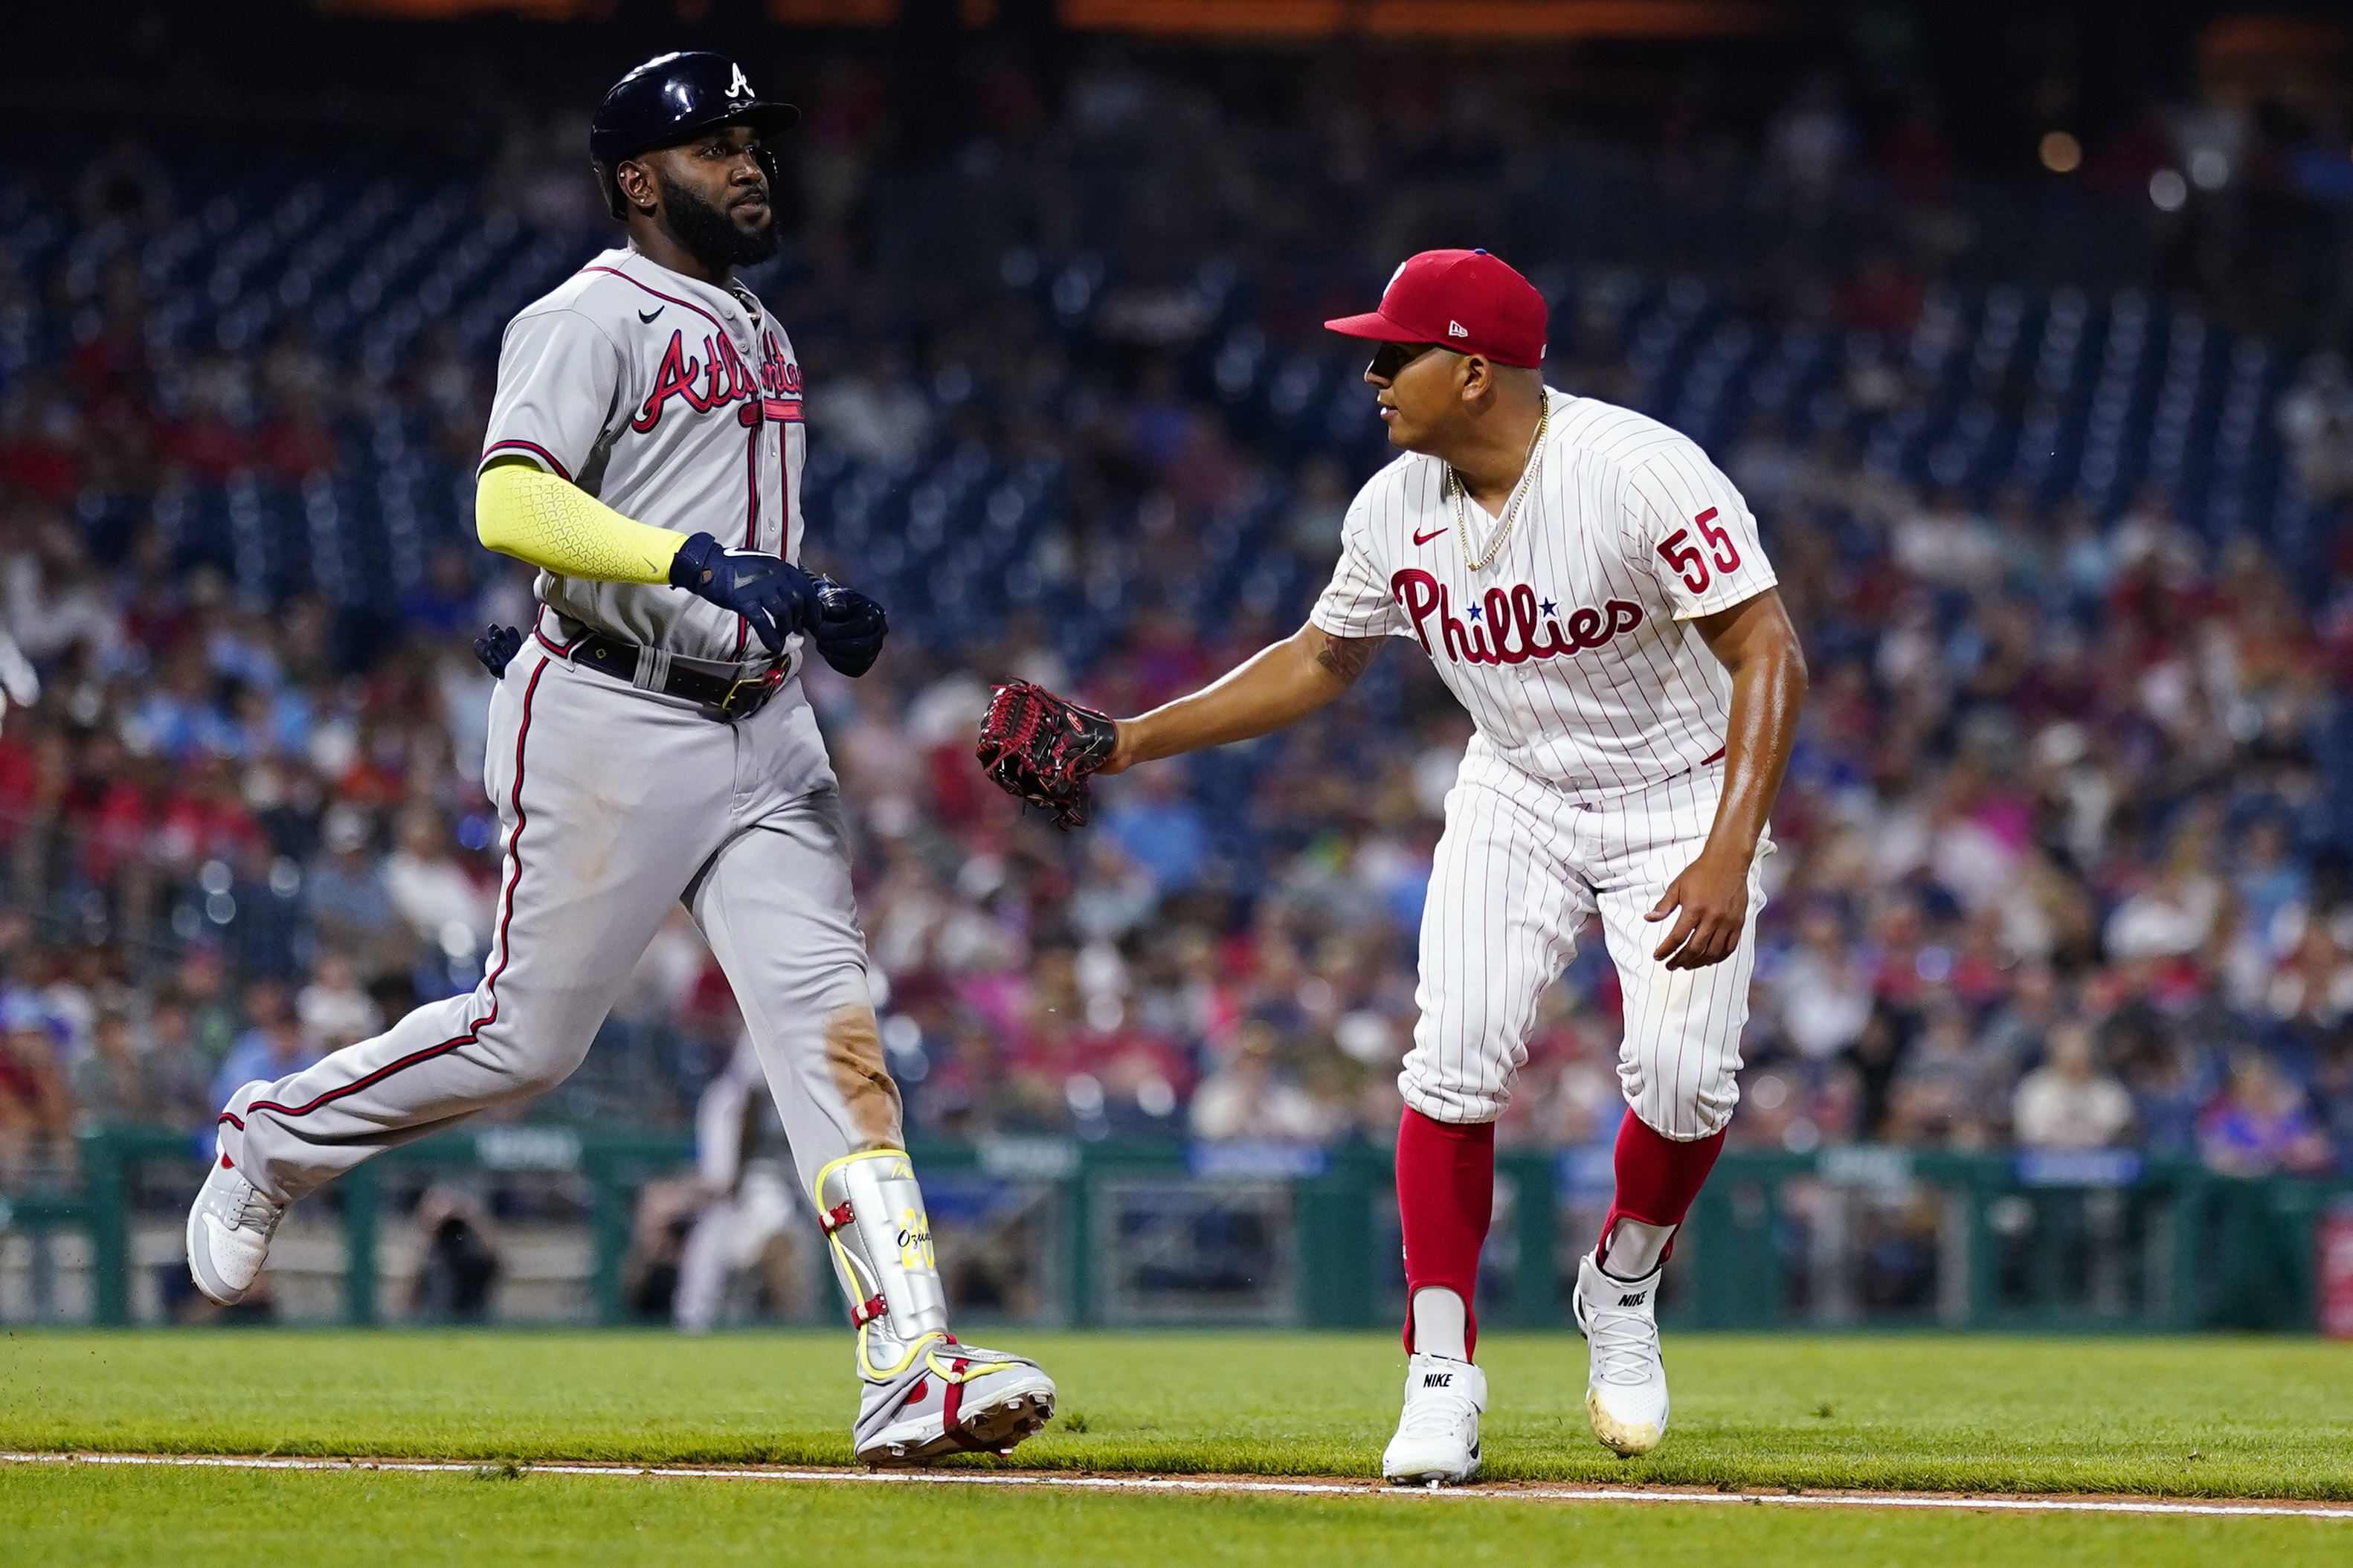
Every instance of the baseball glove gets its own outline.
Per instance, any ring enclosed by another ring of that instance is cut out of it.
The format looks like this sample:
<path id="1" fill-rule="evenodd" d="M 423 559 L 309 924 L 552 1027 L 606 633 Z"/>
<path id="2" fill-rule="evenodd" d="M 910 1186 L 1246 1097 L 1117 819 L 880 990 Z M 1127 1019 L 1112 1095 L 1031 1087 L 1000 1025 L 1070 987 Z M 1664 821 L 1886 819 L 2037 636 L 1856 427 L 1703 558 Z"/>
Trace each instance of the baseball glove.
<path id="1" fill-rule="evenodd" d="M 1018 681 L 997 686 L 981 728 L 976 753 L 987 775 L 1003 790 L 1050 813 L 1056 826 L 1067 829 L 1085 825 L 1089 816 L 1089 777 L 1109 761 L 1116 746 L 1116 729 L 1108 715 L 1071 702 L 1033 683 Z"/>

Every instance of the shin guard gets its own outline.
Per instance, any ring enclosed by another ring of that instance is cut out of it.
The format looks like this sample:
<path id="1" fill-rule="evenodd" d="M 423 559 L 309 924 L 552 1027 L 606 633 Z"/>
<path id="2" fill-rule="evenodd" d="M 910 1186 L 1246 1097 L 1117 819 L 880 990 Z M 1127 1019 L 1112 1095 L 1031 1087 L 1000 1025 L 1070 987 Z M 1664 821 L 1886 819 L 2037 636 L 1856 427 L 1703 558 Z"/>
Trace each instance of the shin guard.
<path id="1" fill-rule="evenodd" d="M 818 1174 L 815 1196 L 836 1272 L 858 1331 L 860 1371 L 871 1379 L 887 1379 L 905 1370 L 929 1342 L 946 1333 L 946 1307 L 922 1194 L 907 1153 L 894 1149 L 857 1152 L 828 1163 Z"/>

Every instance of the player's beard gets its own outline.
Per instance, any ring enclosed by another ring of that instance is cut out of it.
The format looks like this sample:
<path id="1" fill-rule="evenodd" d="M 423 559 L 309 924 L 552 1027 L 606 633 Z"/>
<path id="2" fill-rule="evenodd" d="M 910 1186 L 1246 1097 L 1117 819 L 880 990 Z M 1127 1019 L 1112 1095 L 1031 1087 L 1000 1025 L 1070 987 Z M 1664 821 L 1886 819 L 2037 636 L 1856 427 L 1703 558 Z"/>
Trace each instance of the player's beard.
<path id="1" fill-rule="evenodd" d="M 663 188 L 665 223 L 681 247 L 714 271 L 766 261 L 776 254 L 781 245 L 781 237 L 772 206 L 765 225 L 748 232 L 739 226 L 729 210 L 715 206 L 682 186 L 670 184 Z"/>

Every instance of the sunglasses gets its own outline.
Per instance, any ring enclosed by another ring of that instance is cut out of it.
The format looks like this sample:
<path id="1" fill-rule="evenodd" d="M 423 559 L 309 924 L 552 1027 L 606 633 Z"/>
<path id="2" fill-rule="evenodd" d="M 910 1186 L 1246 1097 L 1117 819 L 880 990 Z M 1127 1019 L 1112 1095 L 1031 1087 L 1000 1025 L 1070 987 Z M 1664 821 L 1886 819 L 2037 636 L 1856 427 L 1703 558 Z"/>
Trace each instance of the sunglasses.
<path id="1" fill-rule="evenodd" d="M 1384 381 L 1392 381 L 1402 369 L 1425 354 L 1440 346 L 1433 342 L 1383 342 L 1369 363 L 1367 374 Z"/>

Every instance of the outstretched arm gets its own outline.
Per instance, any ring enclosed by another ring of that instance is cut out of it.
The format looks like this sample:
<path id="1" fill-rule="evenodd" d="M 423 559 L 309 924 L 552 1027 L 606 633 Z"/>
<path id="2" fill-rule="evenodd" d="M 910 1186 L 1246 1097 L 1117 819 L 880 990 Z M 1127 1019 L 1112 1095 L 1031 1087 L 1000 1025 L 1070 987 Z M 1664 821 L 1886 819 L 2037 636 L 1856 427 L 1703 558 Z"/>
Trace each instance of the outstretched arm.
<path id="1" fill-rule="evenodd" d="M 1808 680 L 1803 651 L 1777 592 L 1769 589 L 1738 605 L 1694 619 L 1703 639 L 1733 677 L 1724 787 L 1708 838 L 1698 858 L 1667 887 L 1647 919 L 1657 922 L 1679 912 L 1653 955 L 1672 969 L 1700 969 L 1721 962 L 1736 949 L 1746 922 L 1748 873 L 1788 765 Z"/>
<path id="2" fill-rule="evenodd" d="M 1100 773 L 1116 773 L 1139 763 L 1255 737 L 1291 724 L 1342 695 L 1371 662 L 1384 637 L 1336 637 L 1310 623 L 1285 640 L 1270 646 L 1210 686 L 1117 725 L 1117 747 Z"/>

